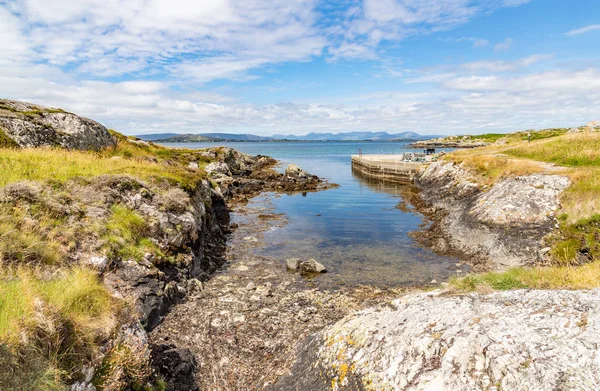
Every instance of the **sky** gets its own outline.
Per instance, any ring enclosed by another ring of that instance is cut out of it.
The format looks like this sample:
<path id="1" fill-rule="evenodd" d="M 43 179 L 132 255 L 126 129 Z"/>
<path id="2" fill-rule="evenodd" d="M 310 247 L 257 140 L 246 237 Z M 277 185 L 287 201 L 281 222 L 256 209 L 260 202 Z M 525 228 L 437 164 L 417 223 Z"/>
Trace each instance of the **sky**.
<path id="1" fill-rule="evenodd" d="M 361 131 L 416 132 L 423 134 L 469 134 L 578 126 L 600 118 L 600 0 L 334 0 L 0 0 L 0 97 L 23 100 L 63 109 L 89 117 L 126 134 L 227 132 L 263 135 Z"/>

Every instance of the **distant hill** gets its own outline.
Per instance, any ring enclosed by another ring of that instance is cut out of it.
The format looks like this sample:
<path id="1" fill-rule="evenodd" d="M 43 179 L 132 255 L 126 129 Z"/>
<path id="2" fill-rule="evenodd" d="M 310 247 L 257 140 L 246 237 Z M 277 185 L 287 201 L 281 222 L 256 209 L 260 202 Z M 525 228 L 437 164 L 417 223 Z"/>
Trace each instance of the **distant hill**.
<path id="1" fill-rule="evenodd" d="M 402 140 L 420 140 L 429 138 L 432 136 L 423 136 L 413 132 L 406 132 L 395 134 L 390 134 L 386 132 L 346 132 L 337 134 L 329 133 L 310 133 L 306 135 L 288 135 L 278 134 L 271 136 L 275 139 L 286 140 L 326 141 L 361 141 L 366 140 L 379 141 Z"/>
<path id="2" fill-rule="evenodd" d="M 180 136 L 180 134 L 174 133 L 162 133 L 158 134 L 154 134 L 142 135 L 135 136 L 143 140 L 150 141 L 165 139 L 173 137 Z"/>
<path id="3" fill-rule="evenodd" d="M 328 133 L 313 133 L 305 135 L 295 135 L 277 134 L 270 137 L 246 134 L 213 133 L 191 134 L 182 134 L 170 133 L 146 135 L 138 135 L 139 138 L 148 141 L 171 142 L 196 142 L 241 141 L 254 142 L 261 141 L 280 141 L 284 140 L 295 141 L 396 141 L 416 141 L 428 139 L 435 136 L 425 136 L 412 132 L 407 132 L 392 134 L 385 132 L 362 132 Z"/>

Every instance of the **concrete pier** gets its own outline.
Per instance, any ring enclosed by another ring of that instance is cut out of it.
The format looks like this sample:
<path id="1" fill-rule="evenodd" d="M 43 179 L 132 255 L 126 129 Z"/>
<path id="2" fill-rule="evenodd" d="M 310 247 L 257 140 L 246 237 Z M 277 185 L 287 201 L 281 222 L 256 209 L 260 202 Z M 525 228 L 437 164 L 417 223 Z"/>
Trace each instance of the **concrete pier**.
<path id="1" fill-rule="evenodd" d="M 404 161 L 404 154 L 394 155 L 373 155 L 352 155 L 352 169 L 370 177 L 380 178 L 385 180 L 403 183 L 412 183 L 416 174 L 428 163 Z"/>

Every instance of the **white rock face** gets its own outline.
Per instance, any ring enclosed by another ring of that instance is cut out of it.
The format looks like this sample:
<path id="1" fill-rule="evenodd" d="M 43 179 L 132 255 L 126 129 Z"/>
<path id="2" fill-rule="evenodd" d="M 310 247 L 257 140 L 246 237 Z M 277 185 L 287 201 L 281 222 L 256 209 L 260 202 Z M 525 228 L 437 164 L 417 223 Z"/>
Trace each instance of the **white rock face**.
<path id="1" fill-rule="evenodd" d="M 104 126 L 92 120 L 69 113 L 24 102 L 5 100 L 0 100 L 0 129 L 17 144 L 22 147 L 59 146 L 69 149 L 88 150 L 96 150 L 117 145 L 116 141 Z"/>
<path id="2" fill-rule="evenodd" d="M 600 390 L 600 291 L 530 291 L 520 290 L 486 295 L 443 296 L 439 291 L 435 292 L 409 295 L 394 301 L 389 307 L 369 309 L 350 316 L 327 328 L 316 337 L 317 345 L 310 365 L 326 373 L 322 389 L 347 390 L 489 390 Z M 297 366 L 293 371 L 297 375 L 304 370 Z M 307 367 L 305 373 L 318 373 Z"/>
<path id="3" fill-rule="evenodd" d="M 481 221 L 499 224 L 530 223 L 542 224 L 547 222 L 554 214 L 560 205 L 559 196 L 571 183 L 569 179 L 563 176 L 534 174 L 534 175 L 516 177 L 507 179 L 497 184 L 489 191 L 481 195 L 473 209 L 473 211 Z"/>
<path id="4" fill-rule="evenodd" d="M 495 184 L 489 189 L 478 182 L 472 174 L 462 166 L 446 162 L 435 162 L 428 166 L 417 179 L 422 190 L 421 197 L 430 204 L 433 214 L 443 210 L 444 214 L 438 214 L 440 222 L 436 227 L 439 231 L 432 236 L 434 240 L 429 245 L 439 251 L 453 250 L 464 254 L 472 264 L 488 265 L 500 269 L 534 263 L 543 257 L 539 252 L 544 245 L 542 240 L 554 227 L 556 223 L 555 215 L 560 206 L 560 195 L 571 183 L 569 179 L 560 175 L 537 174 L 505 179 Z"/>
<path id="5" fill-rule="evenodd" d="M 229 176 L 233 175 L 232 174 L 229 167 L 226 163 L 220 162 L 213 162 L 206 166 L 205 169 L 206 172 L 213 175 L 216 174 L 221 174 Z"/>

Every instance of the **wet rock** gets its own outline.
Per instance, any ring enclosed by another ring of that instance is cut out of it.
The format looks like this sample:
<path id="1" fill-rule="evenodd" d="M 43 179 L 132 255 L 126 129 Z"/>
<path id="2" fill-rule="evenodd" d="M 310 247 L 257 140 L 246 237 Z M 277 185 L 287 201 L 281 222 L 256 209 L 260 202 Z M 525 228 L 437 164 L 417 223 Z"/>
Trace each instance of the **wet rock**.
<path id="1" fill-rule="evenodd" d="M 327 270 L 324 265 L 320 263 L 313 259 L 311 259 L 304 261 L 300 262 L 298 268 L 301 274 L 312 274 L 323 273 L 327 272 Z"/>
<path id="2" fill-rule="evenodd" d="M 197 366 L 197 361 L 189 349 L 177 348 L 175 345 L 165 344 L 160 345 L 155 345 L 151 347 L 152 355 L 152 364 L 155 369 L 164 379 L 167 384 L 167 390 L 174 391 L 195 391 L 199 389 L 194 377 L 194 372 Z"/>
<path id="3" fill-rule="evenodd" d="M 299 267 L 300 261 L 300 259 L 296 258 L 291 258 L 286 260 L 286 268 L 291 271 L 297 271 Z"/>
<path id="4" fill-rule="evenodd" d="M 304 170 L 298 166 L 294 164 L 290 164 L 286 169 L 284 174 L 288 177 L 299 178 L 306 178 L 309 174 Z"/>
<path id="5" fill-rule="evenodd" d="M 349 316 L 314 336 L 299 353 L 298 359 L 290 374 L 281 378 L 274 390 L 332 390 L 364 390 L 367 383 L 368 389 L 421 390 L 583 390 L 600 389 L 600 364 L 597 359 L 597 347 L 600 342 L 600 291 L 528 291 L 520 290 L 482 295 L 444 296 L 441 291 L 409 295 L 393 301 L 391 306 L 371 308 Z"/>

